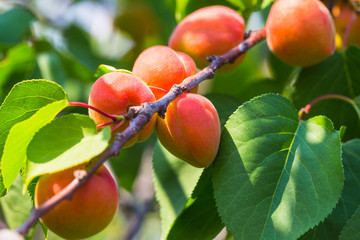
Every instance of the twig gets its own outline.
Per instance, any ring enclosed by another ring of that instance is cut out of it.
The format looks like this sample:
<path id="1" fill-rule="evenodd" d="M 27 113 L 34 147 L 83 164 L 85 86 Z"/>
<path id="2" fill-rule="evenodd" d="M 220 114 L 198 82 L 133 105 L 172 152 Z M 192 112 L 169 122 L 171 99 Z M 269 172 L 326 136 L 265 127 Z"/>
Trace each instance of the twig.
<path id="1" fill-rule="evenodd" d="M 66 199 L 71 199 L 71 197 L 78 188 L 87 181 L 87 180 L 107 159 L 113 156 L 117 157 L 125 143 L 141 130 L 154 114 L 158 113 L 160 117 L 164 118 L 167 107 L 171 102 L 185 92 L 191 91 L 194 88 L 202 81 L 213 78 L 216 71 L 225 64 L 233 61 L 242 54 L 261 41 L 266 38 L 266 33 L 265 28 L 251 32 L 248 38 L 241 43 L 236 47 L 232 49 L 228 52 L 221 56 L 214 56 L 210 58 L 211 62 L 210 65 L 194 75 L 185 79 L 180 85 L 174 85 L 168 93 L 157 101 L 150 103 L 145 103 L 137 107 L 132 107 L 129 109 L 128 116 L 134 116 L 134 118 L 130 118 L 129 126 L 121 133 L 117 134 L 114 141 L 101 157 L 86 173 L 82 178 L 76 178 L 66 187 L 56 195 L 51 198 L 36 209 L 32 209 L 31 216 L 16 231 L 23 235 L 26 235 L 39 218 L 62 201 Z"/>

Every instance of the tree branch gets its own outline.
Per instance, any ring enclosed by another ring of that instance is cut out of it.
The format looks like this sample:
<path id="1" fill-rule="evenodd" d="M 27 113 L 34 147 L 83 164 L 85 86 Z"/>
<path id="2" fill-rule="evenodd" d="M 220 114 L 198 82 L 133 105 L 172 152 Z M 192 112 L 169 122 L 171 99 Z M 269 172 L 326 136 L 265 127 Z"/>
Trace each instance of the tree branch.
<path id="1" fill-rule="evenodd" d="M 160 99 L 151 103 L 145 103 L 140 106 L 130 108 L 128 114 L 130 117 L 130 122 L 128 127 L 121 133 L 117 134 L 114 141 L 97 162 L 87 171 L 83 174 L 78 174 L 82 177 L 76 177 L 70 184 L 57 194 L 37 208 L 33 210 L 30 217 L 16 231 L 23 235 L 26 235 L 39 218 L 45 214 L 61 202 L 67 199 L 70 199 L 74 193 L 81 185 L 85 183 L 90 176 L 95 173 L 98 168 L 108 159 L 113 156 L 117 157 L 125 143 L 141 130 L 154 114 L 158 113 L 159 116 L 164 118 L 167 107 L 169 104 L 183 93 L 190 91 L 203 81 L 214 77 L 215 72 L 225 64 L 232 62 L 239 56 L 247 51 L 256 44 L 265 39 L 266 35 L 265 28 L 256 31 L 250 32 L 249 37 L 231 50 L 223 55 L 219 56 L 213 56 L 209 58 L 211 62 L 208 66 L 192 76 L 187 78 L 179 85 L 174 85 L 168 93 Z"/>

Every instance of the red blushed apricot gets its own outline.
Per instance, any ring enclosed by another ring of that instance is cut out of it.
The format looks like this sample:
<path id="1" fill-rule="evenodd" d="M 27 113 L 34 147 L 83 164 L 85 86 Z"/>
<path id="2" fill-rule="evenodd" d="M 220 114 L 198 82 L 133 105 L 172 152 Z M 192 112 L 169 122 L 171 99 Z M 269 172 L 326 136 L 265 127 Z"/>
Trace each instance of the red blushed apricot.
<path id="1" fill-rule="evenodd" d="M 270 49 L 274 54 L 287 64 L 302 67 L 313 65 L 320 62 L 331 55 L 335 49 L 335 27 L 330 13 L 324 4 L 318 0 L 278 0 L 272 5 L 266 24 L 266 28 L 267 42 Z"/>
<path id="2" fill-rule="evenodd" d="M 192 59 L 184 53 L 176 52 L 172 49 L 166 46 L 157 45 L 149 48 L 145 50 L 139 55 L 134 64 L 132 72 L 144 81 L 151 89 L 157 99 L 158 99 L 165 95 L 171 88 L 175 84 L 179 84 L 186 78 L 196 73 L 196 65 Z M 164 89 L 162 91 L 156 88 Z"/>
<path id="3" fill-rule="evenodd" d="M 155 97 L 150 89 L 143 81 L 133 74 L 118 72 L 112 72 L 104 75 L 95 81 L 90 92 L 89 99 L 89 104 L 102 110 L 107 113 L 117 115 L 123 115 L 127 113 L 129 107 L 134 106 L 139 106 L 145 102 L 152 102 L 156 100 Z M 143 129 L 124 145 L 124 147 L 129 147 L 138 142 L 144 141 L 149 138 L 154 128 L 156 120 L 156 116 L 154 115 L 149 122 L 145 125 Z M 112 120 L 91 109 L 89 109 L 89 116 L 98 124 L 106 123 Z M 129 126 L 129 122 L 127 120 L 125 123 L 113 131 L 113 135 L 123 131 Z"/>
<path id="4" fill-rule="evenodd" d="M 202 8 L 185 17 L 177 26 L 174 30 L 169 41 L 169 46 L 175 50 L 183 52 L 193 58 L 197 66 L 201 68 L 205 67 L 210 63 L 205 59 L 209 56 L 224 54 L 244 40 L 244 33 L 245 23 L 243 18 L 233 9 L 223 6 L 216 5 Z M 229 65 L 228 69 L 237 66 L 244 59 L 245 55 L 242 55 L 236 60 L 234 64 Z"/>
<path id="5" fill-rule="evenodd" d="M 185 93 L 173 101 L 168 107 L 165 115 L 165 119 L 157 119 L 156 132 L 161 143 L 170 153 L 196 167 L 208 167 L 213 161 L 217 153 L 220 139 L 220 121 L 216 110 L 212 103 L 206 98 L 200 95 L 191 93 Z"/>
<path id="6" fill-rule="evenodd" d="M 88 180 L 86 183 L 79 187 L 70 200 L 64 200 L 44 215 L 40 220 L 52 231 L 63 238 L 70 239 L 77 239 L 89 237 L 103 230 L 110 222 L 116 213 L 119 200 L 117 184 L 105 166 L 101 166 Z M 36 186 L 34 199 L 36 208 L 53 196 L 57 194 L 69 184 L 74 178 L 74 171 L 82 168 L 80 165 L 57 173 L 41 176 Z"/>

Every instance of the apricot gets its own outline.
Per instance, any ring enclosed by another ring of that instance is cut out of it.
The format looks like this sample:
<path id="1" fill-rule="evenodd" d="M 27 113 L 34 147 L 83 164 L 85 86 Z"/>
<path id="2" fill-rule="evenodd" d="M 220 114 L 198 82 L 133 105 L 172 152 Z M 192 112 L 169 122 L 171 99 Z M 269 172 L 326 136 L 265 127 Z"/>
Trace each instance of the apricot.
<path id="1" fill-rule="evenodd" d="M 348 3 L 344 3 L 340 2 L 335 5 L 333 9 L 333 13 L 336 31 L 336 48 L 339 50 L 343 49 L 350 45 L 355 45 L 360 46 L 360 17 Z M 347 39 L 344 38 L 347 33 Z"/>
<path id="2" fill-rule="evenodd" d="M 205 67 L 210 63 L 205 59 L 209 56 L 224 54 L 244 40 L 244 33 L 245 23 L 243 17 L 234 10 L 224 6 L 215 5 L 215 6 L 204 7 L 186 16 L 175 28 L 169 40 L 169 46 L 175 50 L 183 52 L 193 58 L 197 66 L 201 68 Z M 230 65 L 226 69 L 234 68 L 243 61 L 245 55 L 242 55 L 236 60 L 234 64 Z"/>
<path id="3" fill-rule="evenodd" d="M 175 156 L 187 162 L 195 167 L 208 167 L 213 161 L 217 153 L 220 139 L 220 121 L 216 110 L 212 103 L 206 98 L 200 95 L 192 93 L 184 93 L 169 105 L 164 119 L 158 118 L 156 126 L 156 131 L 158 138 L 163 146 L 171 153 Z"/>
<path id="4" fill-rule="evenodd" d="M 323 3 L 318 0 L 277 0 L 271 8 L 266 24 L 266 28 L 267 42 L 270 49 L 279 59 L 290 65 L 306 67 L 318 63 L 333 54 L 335 47 L 335 26 L 331 14 Z"/>
<path id="5" fill-rule="evenodd" d="M 154 95 L 151 90 L 143 81 L 133 74 L 118 72 L 112 72 L 104 75 L 96 80 L 91 89 L 89 97 L 89 104 L 102 110 L 110 114 L 119 115 L 123 115 L 127 113 L 129 107 L 134 106 L 139 106 L 145 102 L 152 102 L 156 100 Z M 153 116 L 150 121 L 145 125 L 143 129 L 125 144 L 124 147 L 129 147 L 138 142 L 142 142 L 149 138 L 155 126 L 156 116 Z M 91 109 L 89 109 L 89 116 L 98 124 L 106 123 L 112 120 Z M 124 131 L 129 126 L 129 122 L 127 120 L 124 124 L 117 128 L 112 132 L 113 136 L 117 133 Z"/>
<path id="6" fill-rule="evenodd" d="M 83 185 L 79 187 L 70 200 L 65 200 L 61 202 L 43 216 L 41 220 L 51 231 L 60 236 L 67 239 L 77 239 L 89 237 L 103 230 L 110 222 L 116 213 L 119 200 L 117 184 L 106 167 L 102 165 Z M 36 208 L 66 187 L 74 178 L 74 170 L 84 169 L 81 165 L 57 173 L 41 176 L 36 186 L 34 199 Z"/>
<path id="7" fill-rule="evenodd" d="M 157 45 L 149 48 L 145 50 L 139 55 L 134 64 L 132 72 L 144 81 L 151 89 L 157 99 L 158 99 L 165 95 L 171 88 L 175 84 L 179 84 L 186 78 L 196 73 L 196 66 L 193 60 L 187 55 L 183 53 L 174 51 L 174 50 L 166 46 Z"/>

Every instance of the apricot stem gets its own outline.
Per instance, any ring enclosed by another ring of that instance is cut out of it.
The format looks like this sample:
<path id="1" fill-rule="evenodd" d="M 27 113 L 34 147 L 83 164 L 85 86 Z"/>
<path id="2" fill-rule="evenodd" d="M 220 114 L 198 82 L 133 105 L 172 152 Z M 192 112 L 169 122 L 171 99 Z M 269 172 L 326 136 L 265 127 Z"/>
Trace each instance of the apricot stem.
<path id="1" fill-rule="evenodd" d="M 87 181 L 88 178 L 94 174 L 99 167 L 111 157 L 117 157 L 125 144 L 128 141 L 144 127 L 146 123 L 150 121 L 152 116 L 155 114 L 165 110 L 169 104 L 183 93 L 191 90 L 197 86 L 202 81 L 213 78 L 216 71 L 232 59 L 236 58 L 243 54 L 255 45 L 265 39 L 266 35 L 265 28 L 251 32 L 249 37 L 224 55 L 216 57 L 209 65 L 196 74 L 184 79 L 182 83 L 178 85 L 174 85 L 168 93 L 158 100 L 149 104 L 143 103 L 135 117 L 129 122 L 129 126 L 121 133 L 117 133 L 114 141 L 108 148 L 100 158 L 87 172 L 87 174 L 84 178 L 80 179 L 75 178 L 71 183 L 47 201 L 32 211 L 30 216 L 16 231 L 22 235 L 27 235 L 27 234 L 31 228 L 38 220 L 41 217 L 62 201 L 66 199 L 70 199 L 76 190 Z M 118 121 L 119 116 L 111 116 L 114 117 L 114 121 Z M 86 106 L 86 104 L 77 105 L 73 103 L 72 106 Z"/>
<path id="2" fill-rule="evenodd" d="M 310 109 L 317 103 L 324 100 L 331 99 L 336 99 L 344 101 L 353 105 L 354 103 L 353 99 L 349 98 L 349 97 L 338 94 L 327 94 L 318 97 L 313 100 L 303 108 L 302 107 L 298 113 L 299 122 L 300 121 L 301 121 L 305 115 L 309 113 Z"/>
<path id="3" fill-rule="evenodd" d="M 119 116 L 115 115 L 109 114 L 95 107 L 85 103 L 81 102 L 68 102 L 68 105 L 71 106 L 79 106 L 91 109 L 111 119 L 115 122 L 117 122 Z"/>

